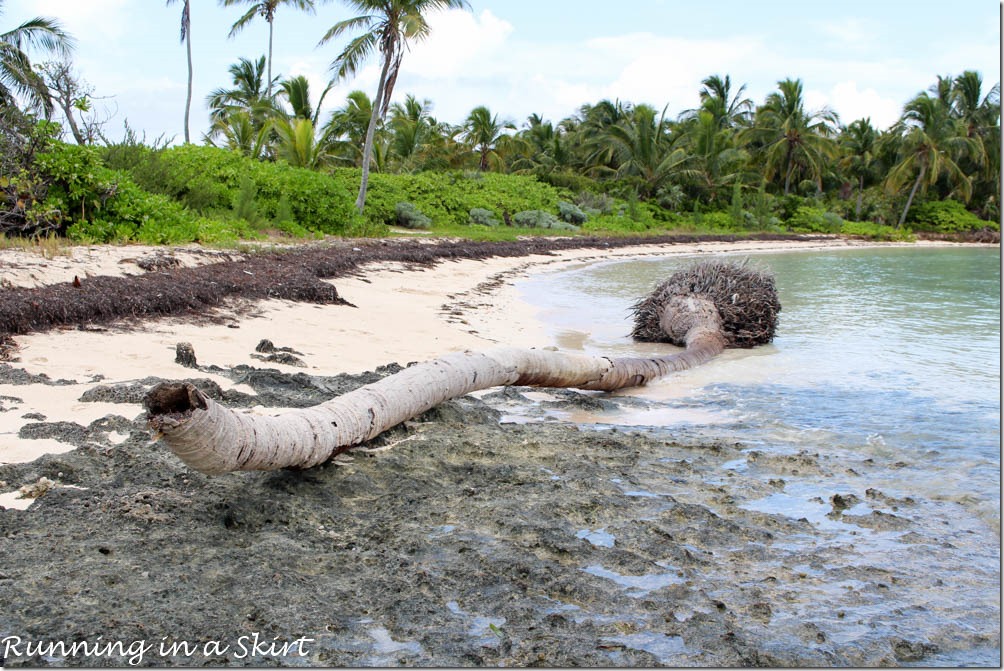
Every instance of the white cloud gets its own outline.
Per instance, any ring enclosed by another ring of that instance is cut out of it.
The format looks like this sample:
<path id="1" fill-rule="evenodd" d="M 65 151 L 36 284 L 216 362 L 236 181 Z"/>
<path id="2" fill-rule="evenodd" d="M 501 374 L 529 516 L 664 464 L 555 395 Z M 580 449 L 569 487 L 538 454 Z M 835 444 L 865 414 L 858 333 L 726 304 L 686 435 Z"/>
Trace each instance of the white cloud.
<path id="1" fill-rule="evenodd" d="M 873 126 L 878 129 L 883 130 L 895 123 L 899 117 L 902 110 L 903 102 L 880 94 L 874 88 L 866 88 L 860 91 L 857 83 L 853 81 L 843 81 L 832 87 L 826 97 L 828 106 L 837 111 L 844 125 L 848 125 L 857 119 L 870 118 Z"/>
<path id="2" fill-rule="evenodd" d="M 112 39 L 120 37 L 126 30 L 131 9 L 129 0 L 15 0 L 10 6 L 7 14 L 25 18 L 39 16 L 57 19 L 65 30 L 79 39 Z"/>
<path id="3" fill-rule="evenodd" d="M 759 38 L 741 37 L 727 40 L 711 39 L 689 39 L 656 36 L 648 33 L 640 33 L 590 40 L 585 47 L 594 51 L 598 61 L 604 62 L 612 70 L 599 88 L 603 97 L 650 104 L 659 108 L 668 104 L 670 116 L 696 106 L 702 80 L 712 74 L 731 74 L 736 89 L 743 83 L 737 76 L 737 64 L 749 63 L 755 55 L 767 51 Z M 579 104 L 593 100 L 581 100 Z"/>
<path id="4" fill-rule="evenodd" d="M 454 78 L 470 72 L 475 72 L 490 59 L 499 55 L 513 30 L 513 26 L 486 9 L 477 15 L 463 10 L 447 10 L 431 14 L 428 18 L 431 34 L 426 40 L 409 45 L 410 51 L 405 57 L 405 68 L 423 78 Z"/>
<path id="5" fill-rule="evenodd" d="M 814 26 L 825 35 L 831 39 L 845 46 L 855 47 L 871 45 L 879 36 L 879 32 L 871 22 L 856 18 L 844 18 L 839 20 L 833 19 L 822 21 L 814 22 Z"/>

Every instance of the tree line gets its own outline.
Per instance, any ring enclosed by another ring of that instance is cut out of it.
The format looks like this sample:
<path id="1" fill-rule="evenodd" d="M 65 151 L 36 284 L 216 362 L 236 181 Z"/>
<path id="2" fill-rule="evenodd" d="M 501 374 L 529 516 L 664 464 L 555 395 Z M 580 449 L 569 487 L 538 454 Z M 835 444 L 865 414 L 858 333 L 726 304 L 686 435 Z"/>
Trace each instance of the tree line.
<path id="1" fill-rule="evenodd" d="M 333 79 L 322 92 L 312 91 L 305 76 L 285 78 L 272 72 L 272 28 L 279 8 L 314 12 L 314 0 L 220 0 L 223 6 L 245 5 L 248 10 L 232 25 L 231 36 L 259 16 L 269 23 L 268 54 L 255 59 L 243 58 L 229 68 L 230 85 L 213 90 L 207 98 L 211 125 L 201 142 L 265 161 L 283 160 L 293 166 L 323 171 L 346 166 L 362 169 L 357 209 L 364 209 L 369 171 L 392 173 L 462 170 L 526 175 L 561 188 L 635 198 L 671 211 L 720 211 L 764 197 L 800 196 L 839 206 L 844 217 L 902 226 L 917 201 L 954 199 L 985 220 L 1000 217 L 1000 83 L 987 87 L 978 71 L 942 76 L 907 102 L 897 123 L 879 130 L 866 117 L 844 125 L 833 111 L 807 109 L 802 80 L 785 78 L 758 104 L 726 74 L 711 74 L 701 82 L 698 106 L 672 118 L 653 105 L 616 100 L 587 103 L 556 123 L 534 113 L 518 124 L 481 105 L 473 108 L 462 124 L 450 124 L 434 118 L 432 101 L 409 94 L 401 101 L 391 102 L 407 43 L 429 37 L 428 13 L 435 9 L 468 7 L 464 0 L 342 0 L 359 15 L 336 23 L 320 39 L 321 46 L 338 37 L 351 37 L 330 67 Z M 53 66 L 31 68 L 27 48 L 66 59 L 73 41 L 52 19 L 37 19 L 0 35 L 0 104 L 49 117 L 57 105 L 70 124 L 87 109 L 87 95 L 77 96 Z M 321 107 L 336 82 L 352 76 L 373 55 L 378 53 L 382 72 L 374 97 L 358 89 L 322 120 Z M 181 42 L 187 46 L 189 73 L 185 125 L 186 144 L 191 96 L 191 0 L 167 0 L 181 4 Z M 96 140 L 70 128 L 78 143 Z"/>

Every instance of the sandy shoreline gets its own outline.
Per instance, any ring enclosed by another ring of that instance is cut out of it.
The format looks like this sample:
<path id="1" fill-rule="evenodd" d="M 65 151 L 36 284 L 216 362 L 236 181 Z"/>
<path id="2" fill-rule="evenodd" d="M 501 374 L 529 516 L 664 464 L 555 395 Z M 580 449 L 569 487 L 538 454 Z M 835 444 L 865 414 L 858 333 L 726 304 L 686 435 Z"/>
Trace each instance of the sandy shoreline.
<path id="1" fill-rule="evenodd" d="M 192 372 L 174 361 L 177 342 L 192 343 L 199 363 L 230 367 L 241 364 L 318 375 L 363 372 L 384 364 L 426 360 L 448 352 L 505 344 L 530 347 L 553 346 L 532 307 L 521 301 L 512 283 L 530 274 L 614 259 L 769 252 L 875 246 L 871 243 L 844 240 L 814 241 L 749 241 L 637 246 L 612 250 L 572 250 L 551 255 L 444 262 L 426 270 L 408 270 L 398 263 L 369 266 L 355 276 L 333 280 L 341 296 L 357 307 L 317 305 L 273 300 L 233 308 L 210 325 L 183 318 L 152 319 L 137 327 L 102 330 L 62 330 L 16 337 L 21 359 L 11 366 L 33 376 L 43 375 L 69 383 L 62 386 L 0 383 L 0 464 L 30 461 L 41 455 L 69 450 L 72 446 L 50 439 L 23 440 L 17 436 L 24 425 L 37 421 L 88 423 L 110 412 L 138 416 L 142 407 L 79 401 L 81 395 L 95 387 L 155 377 L 180 380 Z M 72 255 L 49 259 L 8 249 L 0 253 L 0 283 L 9 286 L 36 286 L 105 274 L 141 273 L 135 259 L 153 258 L 167 250 L 136 247 L 82 247 L 72 249 Z M 254 349 L 263 338 L 293 350 L 306 366 L 302 367 L 263 361 Z M 225 254 L 185 248 L 171 251 L 186 267 L 227 258 Z M 252 390 L 223 377 L 208 375 L 225 389 Z M 10 505 L 9 494 L 0 503 Z"/>

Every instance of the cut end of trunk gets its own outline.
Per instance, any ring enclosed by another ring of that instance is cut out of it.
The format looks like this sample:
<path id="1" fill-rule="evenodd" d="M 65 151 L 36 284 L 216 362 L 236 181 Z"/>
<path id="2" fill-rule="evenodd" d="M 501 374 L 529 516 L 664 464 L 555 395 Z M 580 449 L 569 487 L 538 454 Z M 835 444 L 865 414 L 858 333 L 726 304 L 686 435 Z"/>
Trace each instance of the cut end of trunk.
<path id="1" fill-rule="evenodd" d="M 148 419 L 152 425 L 162 423 L 164 419 L 169 418 L 175 420 L 182 419 L 190 415 L 192 411 L 207 408 L 205 397 L 195 386 L 189 383 L 179 383 L 171 382 L 159 384 L 150 390 L 145 397 L 143 403 L 148 412 Z"/>

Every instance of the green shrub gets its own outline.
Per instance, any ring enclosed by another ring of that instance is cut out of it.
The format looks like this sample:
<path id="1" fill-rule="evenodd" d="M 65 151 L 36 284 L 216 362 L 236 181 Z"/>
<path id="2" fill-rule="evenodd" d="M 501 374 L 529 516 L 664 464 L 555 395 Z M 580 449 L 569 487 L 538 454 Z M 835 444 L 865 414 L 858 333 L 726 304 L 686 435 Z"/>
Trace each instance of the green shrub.
<path id="1" fill-rule="evenodd" d="M 878 224 L 870 222 L 844 222 L 840 232 L 845 235 L 885 241 L 908 241 L 914 238 L 912 234 L 908 231 L 887 225 Z"/>
<path id="2" fill-rule="evenodd" d="M 366 218 L 373 222 L 392 223 L 396 218 L 396 203 L 404 201 L 412 203 L 438 226 L 463 226 L 469 223 L 471 210 L 475 208 L 501 212 L 514 212 L 536 209 L 556 212 L 559 198 L 557 190 L 531 177 L 478 172 L 468 176 L 462 173 L 424 173 L 394 175 L 381 173 L 371 175 L 365 211 Z M 335 173 L 356 180 L 359 170 L 339 169 Z"/>
<path id="3" fill-rule="evenodd" d="M 700 221 L 700 227 L 710 231 L 732 231 L 738 229 L 732 214 L 728 212 L 718 211 L 702 213 Z"/>
<path id="4" fill-rule="evenodd" d="M 648 230 L 648 226 L 642 222 L 634 220 L 627 216 L 622 214 L 600 214 L 595 216 L 590 217 L 588 221 L 583 225 L 581 230 L 590 232 L 642 233 Z"/>
<path id="5" fill-rule="evenodd" d="M 839 233 L 843 222 L 839 215 L 819 208 L 806 205 L 800 205 L 786 223 L 792 231 L 799 232 L 824 233 Z"/>
<path id="6" fill-rule="evenodd" d="M 257 201 L 257 188 L 252 178 L 247 175 L 243 175 L 240 179 L 238 192 L 234 199 L 233 212 L 236 217 L 245 221 L 253 227 L 260 228 L 266 221 L 259 212 Z M 286 200 L 288 210 L 288 197 Z"/>
<path id="7" fill-rule="evenodd" d="M 584 211 L 574 204 L 564 201 L 558 201 L 559 218 L 568 223 L 578 225 L 584 224 L 588 217 Z"/>
<path id="8" fill-rule="evenodd" d="M 481 208 L 472 208 L 469 212 L 469 224 L 493 227 L 497 226 L 501 223 L 492 210 Z"/>
<path id="9" fill-rule="evenodd" d="M 787 221 L 794 217 L 797 210 L 807 204 L 807 199 L 803 197 L 793 194 L 777 197 L 775 203 L 778 215 L 783 221 Z"/>
<path id="10" fill-rule="evenodd" d="M 988 227 L 999 230 L 999 224 L 982 220 L 974 214 L 965 209 L 963 204 L 954 200 L 930 201 L 914 205 L 907 216 L 913 230 L 934 232 L 951 233 L 978 230 Z"/>
<path id="11" fill-rule="evenodd" d="M 400 202 L 395 205 L 396 219 L 398 224 L 406 228 L 413 229 L 427 229 L 431 227 L 432 220 L 421 212 L 415 205 L 409 202 Z"/>
<path id="12" fill-rule="evenodd" d="M 604 193 L 596 193 L 585 191 L 578 194 L 575 199 L 576 203 L 584 213 L 591 216 L 612 214 L 615 207 L 615 200 L 610 196 Z"/>
<path id="13" fill-rule="evenodd" d="M 553 214 L 540 210 L 529 210 L 518 212 L 512 216 L 513 223 L 517 226 L 527 228 L 536 228 L 558 230 L 566 230 L 571 231 L 578 230 L 578 227 L 560 220 Z"/>
<path id="14" fill-rule="evenodd" d="M 312 231 L 334 234 L 345 232 L 357 215 L 354 205 L 355 194 L 358 189 L 358 180 L 337 172 L 329 175 L 303 168 L 294 168 L 283 162 L 267 163 L 248 158 L 236 152 L 208 146 L 184 145 L 163 150 L 159 155 L 160 166 L 148 176 L 152 181 L 143 183 L 146 188 L 189 203 L 200 211 L 229 211 L 236 202 L 243 178 L 251 179 L 255 187 L 258 214 L 265 219 L 273 219 L 277 216 L 280 200 L 285 194 L 294 222 Z"/>

